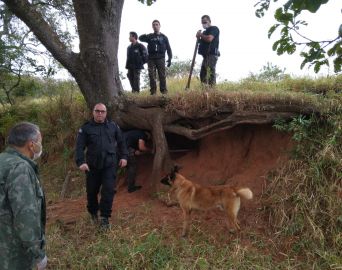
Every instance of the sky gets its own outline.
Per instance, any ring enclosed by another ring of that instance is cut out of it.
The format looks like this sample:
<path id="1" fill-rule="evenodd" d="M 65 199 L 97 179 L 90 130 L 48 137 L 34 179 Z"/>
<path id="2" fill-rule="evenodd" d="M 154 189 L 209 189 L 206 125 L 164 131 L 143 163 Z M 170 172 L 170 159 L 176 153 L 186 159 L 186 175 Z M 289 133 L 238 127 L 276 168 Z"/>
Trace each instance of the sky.
<path id="1" fill-rule="evenodd" d="M 187 60 L 192 59 L 196 40 L 195 35 L 198 30 L 202 30 L 200 17 L 205 14 L 211 17 L 212 24 L 220 28 L 220 56 L 217 65 L 218 81 L 222 80 L 237 81 L 248 76 L 250 72 L 257 73 L 269 62 L 285 70 L 285 72 L 295 76 L 316 76 L 311 67 L 310 71 L 306 66 L 302 71 L 300 67 L 302 60 L 299 56 L 300 49 L 293 55 L 286 55 L 278 56 L 272 49 L 272 43 L 277 40 L 275 36 L 268 40 L 267 34 L 270 27 L 275 23 L 274 10 L 286 1 L 282 0 L 272 3 L 270 9 L 263 18 L 256 18 L 255 13 L 255 4 L 257 0 L 226 1 L 220 0 L 159 0 L 151 6 L 146 6 L 135 0 L 125 0 L 122 16 L 118 55 L 120 71 L 125 74 L 126 49 L 129 44 L 128 37 L 130 31 L 135 31 L 139 35 L 152 32 L 152 21 L 157 18 L 161 24 L 161 32 L 168 37 L 174 55 L 181 60 Z M 302 18 L 310 24 L 306 27 L 302 28 L 302 32 L 306 34 L 311 38 L 321 40 L 332 39 L 337 36 L 338 28 L 342 21 L 341 0 L 330 0 L 328 4 L 322 6 L 315 15 L 304 11 Z M 320 75 L 333 74 L 333 69 L 323 68 Z M 131 89 L 126 78 L 122 82 L 125 89 Z M 200 65 L 202 57 L 197 54 L 196 65 Z"/>

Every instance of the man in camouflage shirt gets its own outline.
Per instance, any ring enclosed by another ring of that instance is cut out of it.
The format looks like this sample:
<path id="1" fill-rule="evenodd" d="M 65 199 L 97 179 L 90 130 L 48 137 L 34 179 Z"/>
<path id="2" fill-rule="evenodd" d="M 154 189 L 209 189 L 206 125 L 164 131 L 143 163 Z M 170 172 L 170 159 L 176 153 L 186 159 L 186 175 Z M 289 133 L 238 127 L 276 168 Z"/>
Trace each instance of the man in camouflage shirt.
<path id="1" fill-rule="evenodd" d="M 27 122 L 16 124 L 10 131 L 8 141 L 9 145 L 4 152 L 0 154 L 0 268 L 4 270 L 25 270 L 34 268 L 41 270 L 45 269 L 47 264 L 47 258 L 45 252 L 45 225 L 46 221 L 45 200 L 43 191 L 38 178 L 38 168 L 34 160 L 40 157 L 42 150 L 42 138 L 38 126 Z"/>

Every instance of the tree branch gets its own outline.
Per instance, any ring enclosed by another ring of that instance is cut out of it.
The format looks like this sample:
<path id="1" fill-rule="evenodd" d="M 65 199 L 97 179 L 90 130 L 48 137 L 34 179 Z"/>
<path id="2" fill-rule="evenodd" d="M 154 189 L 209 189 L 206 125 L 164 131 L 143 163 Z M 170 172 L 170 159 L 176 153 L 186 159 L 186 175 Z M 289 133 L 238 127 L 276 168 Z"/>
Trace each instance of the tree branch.
<path id="1" fill-rule="evenodd" d="M 3 1 L 11 11 L 27 25 L 36 36 L 38 39 L 47 49 L 52 54 L 54 58 L 60 62 L 70 73 L 74 74 L 76 70 L 76 66 L 78 54 L 72 52 L 60 39 L 49 24 L 46 22 L 41 13 L 37 12 L 30 2 L 26 0 L 3 0 Z"/>

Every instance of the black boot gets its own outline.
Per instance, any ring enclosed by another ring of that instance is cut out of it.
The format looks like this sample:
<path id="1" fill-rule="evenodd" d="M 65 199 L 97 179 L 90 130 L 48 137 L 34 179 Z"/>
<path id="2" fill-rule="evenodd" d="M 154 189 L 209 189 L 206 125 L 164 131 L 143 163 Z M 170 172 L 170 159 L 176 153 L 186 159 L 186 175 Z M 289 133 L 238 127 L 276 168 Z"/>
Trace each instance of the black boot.
<path id="1" fill-rule="evenodd" d="M 111 229 L 110 228 L 110 226 L 108 217 L 100 217 L 100 225 L 99 223 L 100 229 L 105 230 Z"/>

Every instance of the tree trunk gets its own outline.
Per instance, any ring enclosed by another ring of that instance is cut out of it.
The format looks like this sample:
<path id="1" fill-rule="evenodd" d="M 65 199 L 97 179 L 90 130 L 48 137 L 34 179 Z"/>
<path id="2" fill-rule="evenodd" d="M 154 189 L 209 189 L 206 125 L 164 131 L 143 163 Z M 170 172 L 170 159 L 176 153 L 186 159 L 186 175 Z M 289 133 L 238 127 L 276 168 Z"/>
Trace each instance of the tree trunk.
<path id="1" fill-rule="evenodd" d="M 122 91 L 122 87 L 119 75 L 118 60 L 117 55 L 119 39 L 121 16 L 124 0 L 99 0 L 93 1 L 73 0 L 80 42 L 80 53 L 79 57 L 80 63 L 79 68 L 75 74 L 75 78 L 89 106 L 91 107 L 98 102 L 105 102 L 110 108 Z"/>

